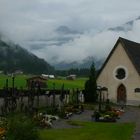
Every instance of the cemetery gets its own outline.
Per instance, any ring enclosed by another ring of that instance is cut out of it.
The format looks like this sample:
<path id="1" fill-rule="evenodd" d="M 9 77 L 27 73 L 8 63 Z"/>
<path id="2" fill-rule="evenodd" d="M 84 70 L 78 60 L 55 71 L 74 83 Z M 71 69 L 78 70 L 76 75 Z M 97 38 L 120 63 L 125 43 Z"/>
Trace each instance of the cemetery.
<path id="1" fill-rule="evenodd" d="M 98 134 L 101 130 L 105 132 L 105 139 L 109 139 L 114 140 L 111 136 L 106 135 L 109 132 L 106 132 L 106 128 L 111 127 L 109 131 L 114 134 L 116 129 L 121 133 L 122 129 L 125 130 L 124 135 L 126 140 L 130 138 L 132 134 L 135 125 L 131 122 L 123 123 L 118 123 L 119 121 L 125 113 L 125 109 L 121 108 L 121 106 L 117 106 L 112 104 L 107 97 L 107 93 L 106 89 L 101 90 L 97 89 L 98 97 L 98 102 L 95 104 L 85 104 L 84 93 L 86 91 L 78 89 L 67 90 L 63 87 L 66 85 L 62 84 L 61 90 L 55 89 L 55 85 L 53 85 L 54 89 L 50 90 L 45 89 L 43 83 L 41 83 L 45 80 L 38 77 L 34 77 L 37 78 L 37 81 L 33 80 L 34 78 L 30 78 L 31 81 L 28 80 L 27 89 L 19 89 L 15 88 L 14 77 L 12 80 L 12 87 L 8 88 L 8 80 L 6 80 L 6 86 L 0 92 L 0 97 L 1 103 L 0 105 L 1 109 L 0 114 L 1 112 L 0 123 L 0 139 L 6 140 L 7 136 L 10 137 L 14 133 L 14 129 L 26 129 L 30 132 L 28 129 L 37 131 L 39 135 L 33 135 L 33 139 L 41 140 L 50 139 L 55 139 L 54 134 L 58 135 L 57 139 L 63 140 L 63 136 L 70 135 L 69 133 L 76 134 L 68 137 L 68 139 L 83 139 L 79 135 L 82 133 L 89 137 L 94 138 L 101 139 L 99 135 L 92 134 L 93 132 Z M 115 137 L 121 140 L 120 136 L 116 135 Z M 23 125 L 22 123 L 20 120 L 23 120 Z M 61 132 L 63 128 L 64 132 Z M 69 129 L 69 132 L 65 131 Z M 86 138 L 85 136 L 82 137 Z"/>
<path id="2" fill-rule="evenodd" d="M 64 0 L 0 0 L 0 79 L 0 140 L 140 140 L 140 34 L 140 0 L 133 1 L 111 0 L 106 1 L 94 0 L 72 0 L 68 1 Z"/>
<path id="3" fill-rule="evenodd" d="M 99 86 L 97 86 L 94 77 L 94 68 L 93 70 L 92 77 L 89 77 L 89 80 L 85 81 L 85 87 L 81 88 L 74 85 L 75 80 L 70 80 L 74 86 L 73 88 L 69 88 L 65 87 L 64 79 L 59 89 L 54 81 L 52 83 L 52 88 L 48 88 L 48 79 L 40 76 L 34 76 L 26 78 L 26 87 L 22 88 L 17 87 L 15 81 L 18 76 L 15 77 L 14 75 L 7 79 L 5 79 L 5 86 L 0 89 L 0 139 L 3 140 L 9 139 L 12 140 L 23 140 L 27 139 L 36 140 L 44 140 L 48 139 L 55 140 L 62 140 L 66 137 L 69 137 L 66 139 L 77 139 L 81 140 L 84 138 L 89 137 L 89 139 L 97 139 L 101 140 L 101 131 L 105 140 L 117 140 L 115 139 L 123 140 L 129 140 L 133 135 L 133 133 L 137 116 L 135 115 L 131 118 L 129 108 L 123 104 L 115 104 L 110 101 L 108 93 L 108 88 Z M 124 136 L 120 138 L 120 135 L 116 134 L 116 131 Z M 88 83 L 90 86 L 90 81 L 93 86 L 88 87 Z M 127 121 L 127 116 L 131 119 Z M 91 101 L 95 98 L 94 102 Z M 66 78 L 66 83 L 68 82 Z M 57 135 L 58 137 L 54 136 Z"/>

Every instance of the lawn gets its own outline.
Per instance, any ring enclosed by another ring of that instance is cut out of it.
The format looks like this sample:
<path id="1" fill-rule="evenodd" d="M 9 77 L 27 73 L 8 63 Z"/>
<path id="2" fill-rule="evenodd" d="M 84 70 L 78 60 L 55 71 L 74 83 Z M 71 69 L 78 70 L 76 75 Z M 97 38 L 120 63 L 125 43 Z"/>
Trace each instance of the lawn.
<path id="1" fill-rule="evenodd" d="M 55 129 L 45 130 L 41 130 L 40 133 L 41 140 L 131 140 L 131 137 L 133 133 L 135 125 L 132 123 L 102 123 L 86 122 L 74 122 L 76 126 L 77 124 L 77 123 L 81 125 L 81 127 L 80 128 L 66 129 Z"/>
<path id="2" fill-rule="evenodd" d="M 86 80 L 88 79 L 86 78 L 77 78 L 76 80 L 72 80 L 60 79 L 48 79 L 48 81 L 46 81 L 48 86 L 48 89 L 53 89 L 54 82 L 55 84 L 55 88 L 57 89 L 61 89 L 61 88 L 64 83 L 64 89 L 71 89 L 75 88 L 84 89 L 84 85 Z M 16 75 L 15 78 L 15 87 L 19 88 L 21 87 L 26 88 L 26 79 L 30 77 L 31 76 L 25 75 Z M 6 79 L 8 79 L 8 86 L 11 87 L 12 87 L 12 78 L 11 76 L 7 76 L 2 74 L 0 76 L 0 88 L 3 88 L 6 84 Z"/>

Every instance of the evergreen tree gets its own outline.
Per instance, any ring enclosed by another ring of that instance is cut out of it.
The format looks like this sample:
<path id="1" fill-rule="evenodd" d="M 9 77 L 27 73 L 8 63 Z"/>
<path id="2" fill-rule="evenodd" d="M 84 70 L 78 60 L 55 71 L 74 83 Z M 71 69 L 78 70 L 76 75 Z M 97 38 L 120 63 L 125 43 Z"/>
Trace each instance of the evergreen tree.
<path id="1" fill-rule="evenodd" d="M 85 86 L 85 102 L 92 102 L 90 103 L 95 102 L 96 102 L 98 97 L 96 90 L 97 89 L 96 76 L 96 72 L 95 68 L 94 63 L 93 63 L 90 68 L 90 71 L 89 80 L 86 81 Z"/>

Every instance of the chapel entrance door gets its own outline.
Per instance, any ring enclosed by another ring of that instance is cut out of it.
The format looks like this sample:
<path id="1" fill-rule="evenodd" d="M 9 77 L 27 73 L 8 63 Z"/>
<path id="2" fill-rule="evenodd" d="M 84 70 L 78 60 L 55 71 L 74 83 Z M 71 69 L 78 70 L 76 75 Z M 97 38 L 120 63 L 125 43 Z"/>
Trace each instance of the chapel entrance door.
<path id="1" fill-rule="evenodd" d="M 118 87 L 117 92 L 117 102 L 121 104 L 125 104 L 126 102 L 126 89 L 124 85 L 122 84 Z"/>

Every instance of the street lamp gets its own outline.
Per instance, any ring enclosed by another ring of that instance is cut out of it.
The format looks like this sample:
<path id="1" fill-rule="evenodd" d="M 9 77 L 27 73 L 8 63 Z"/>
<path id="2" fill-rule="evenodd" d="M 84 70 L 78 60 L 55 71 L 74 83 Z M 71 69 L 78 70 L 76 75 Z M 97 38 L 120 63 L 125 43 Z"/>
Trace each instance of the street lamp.
<path id="1" fill-rule="evenodd" d="M 12 74 L 12 97 L 11 95 L 12 106 L 11 111 L 14 111 L 15 110 L 17 106 L 16 95 L 13 94 L 15 94 L 14 92 L 15 88 L 14 90 L 15 86 L 14 83 L 15 85 L 14 81 L 15 83 L 15 77 L 13 72 Z"/>
<path id="2" fill-rule="evenodd" d="M 55 91 L 56 93 L 55 88 L 55 83 L 53 83 L 53 105 L 55 108 Z"/>
<path id="3" fill-rule="evenodd" d="M 12 95 L 14 95 L 14 88 L 15 84 L 14 86 L 15 82 L 14 84 L 15 80 L 15 77 L 13 73 L 12 74 L 12 87 L 13 91 L 12 89 Z"/>

